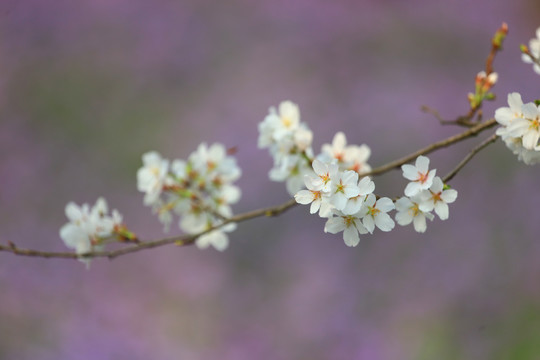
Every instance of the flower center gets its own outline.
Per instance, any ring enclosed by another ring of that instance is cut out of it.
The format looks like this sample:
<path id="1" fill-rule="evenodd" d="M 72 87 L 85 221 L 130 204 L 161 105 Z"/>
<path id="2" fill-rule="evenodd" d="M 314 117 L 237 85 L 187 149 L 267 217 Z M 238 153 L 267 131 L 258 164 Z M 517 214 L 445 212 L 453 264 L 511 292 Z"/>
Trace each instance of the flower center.
<path id="1" fill-rule="evenodd" d="M 160 168 L 158 166 L 154 166 L 150 168 L 150 172 L 156 177 L 159 177 L 160 172 Z"/>
<path id="2" fill-rule="evenodd" d="M 418 206 L 419 205 L 415 203 L 411 209 L 413 212 L 413 216 L 415 217 L 419 215 L 420 211 Z"/>
<path id="3" fill-rule="evenodd" d="M 347 228 L 351 226 L 354 226 L 354 218 L 352 216 L 348 216 L 343 218 L 346 226 Z"/>
<path id="4" fill-rule="evenodd" d="M 539 131 L 540 125 L 540 121 L 538 117 L 529 121 L 532 123 L 530 124 L 529 129 L 532 130 Z"/>
<path id="5" fill-rule="evenodd" d="M 369 209 L 368 213 L 373 217 L 375 217 L 379 212 L 380 214 L 380 210 L 374 207 L 369 207 Z"/>
<path id="6" fill-rule="evenodd" d="M 427 181 L 428 177 L 428 173 L 422 173 L 418 172 L 418 177 L 417 181 L 423 184 L 424 183 Z"/>
<path id="7" fill-rule="evenodd" d="M 330 181 L 330 177 L 329 173 L 325 173 L 327 174 L 320 175 L 320 177 L 322 180 L 324 184 L 326 184 Z"/>
<path id="8" fill-rule="evenodd" d="M 292 122 L 291 118 L 287 117 L 282 117 L 282 122 L 283 126 L 287 128 L 291 127 L 292 123 Z"/>

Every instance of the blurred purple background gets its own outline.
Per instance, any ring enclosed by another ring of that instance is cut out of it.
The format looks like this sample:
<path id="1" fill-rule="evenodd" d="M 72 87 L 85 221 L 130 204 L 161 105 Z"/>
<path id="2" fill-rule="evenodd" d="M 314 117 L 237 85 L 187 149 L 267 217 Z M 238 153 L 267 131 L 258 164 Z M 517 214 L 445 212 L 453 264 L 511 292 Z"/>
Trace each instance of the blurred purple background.
<path id="1" fill-rule="evenodd" d="M 372 149 L 371 165 L 375 167 L 461 130 L 442 126 L 419 108 L 428 104 L 449 119 L 467 112 L 466 93 L 472 90 L 475 73 L 483 69 L 493 33 L 505 20 L 511 29 L 504 50 L 495 61 L 498 100 L 485 106 L 486 117 L 505 104 L 508 92 L 519 91 L 526 102 L 540 97 L 540 78 L 520 60 L 519 43 L 527 43 L 540 23 L 540 4 L 535 0 L 503 1 L 374 1 L 195 1 L 103 0 L 83 1 L 3 0 L 0 7 L 0 241 L 43 250 L 66 250 L 57 233 L 65 222 L 64 207 L 68 201 L 92 203 L 101 195 L 123 214 L 127 224 L 144 240 L 163 237 L 161 226 L 136 189 L 135 176 L 143 152 L 156 149 L 169 158 L 186 158 L 201 141 L 237 146 L 243 198 L 234 208 L 236 213 L 287 201 L 284 185 L 270 182 L 267 175 L 272 161 L 266 151 L 257 149 L 257 126 L 271 106 L 288 99 L 299 103 L 303 118 L 313 130 L 315 151 L 343 130 L 351 143 L 367 143 Z M 168 247 L 92 263 L 90 272 L 78 261 L 23 258 L 0 252 L 0 359 L 275 359 L 540 359 L 540 249 L 538 212 L 540 168 L 519 164 L 500 142 L 480 154 L 451 184 L 460 192 L 447 222 L 433 221 L 424 235 L 407 227 L 363 237 L 358 248 L 346 248 L 340 235 L 323 234 L 324 222 L 299 206 L 281 217 L 241 223 L 226 252 Z M 429 156 L 441 175 L 447 173 L 480 139 L 475 139 Z M 406 184 L 397 171 L 376 179 L 379 192 L 398 196 Z"/>

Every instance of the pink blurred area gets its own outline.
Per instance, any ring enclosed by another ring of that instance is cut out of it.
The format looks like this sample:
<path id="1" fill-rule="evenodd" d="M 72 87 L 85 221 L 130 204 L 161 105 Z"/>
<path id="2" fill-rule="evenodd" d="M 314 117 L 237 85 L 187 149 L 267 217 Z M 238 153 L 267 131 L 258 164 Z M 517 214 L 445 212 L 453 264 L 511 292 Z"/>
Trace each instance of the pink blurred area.
<path id="1" fill-rule="evenodd" d="M 528 42 L 539 25 L 540 5 L 535 1 L 374 1 L 169 1 L 128 0 L 69 1 L 9 0 L 0 3 L 0 241 L 43 250 L 67 251 L 57 233 L 66 220 L 63 209 L 68 201 L 93 203 L 99 196 L 107 197 L 110 207 L 119 209 L 129 227 L 143 239 L 163 238 L 162 227 L 137 191 L 135 175 L 144 152 L 155 149 L 168 158 L 186 158 L 202 141 L 237 147 L 243 197 L 234 208 L 236 213 L 288 201 L 284 185 L 267 179 L 272 160 L 265 151 L 257 149 L 257 126 L 271 107 L 286 99 L 299 103 L 303 120 L 313 129 L 315 152 L 341 130 L 351 143 L 370 145 L 372 166 L 378 166 L 459 131 L 452 127 L 441 127 L 433 117 L 420 111 L 422 104 L 436 108 L 445 118 L 454 118 L 467 112 L 466 93 L 473 90 L 475 73 L 483 69 L 493 32 L 506 20 L 511 31 L 494 65 L 499 77 L 496 102 L 485 104 L 484 115 L 489 118 L 497 107 L 505 106 L 508 92 L 519 91 L 526 102 L 539 98 L 540 78 L 520 59 L 519 44 Z M 537 359 L 540 355 L 540 226 L 537 220 L 539 168 L 521 165 L 499 142 L 476 157 L 451 183 L 460 193 L 447 221 L 430 221 L 426 235 L 407 227 L 363 237 L 358 248 L 346 248 L 340 235 L 323 234 L 324 220 L 309 215 L 306 207 L 296 207 L 282 216 L 243 222 L 231 236 L 230 248 L 222 253 L 170 246 L 110 260 L 94 260 L 89 271 L 78 261 L 23 258 L 0 252 L 0 359 L 416 359 Z M 433 154 L 430 161 L 441 175 L 451 170 L 482 137 Z M 405 184 L 398 171 L 376 179 L 377 189 L 392 197 L 401 193 Z M 180 233 L 174 225 L 169 235 Z"/>

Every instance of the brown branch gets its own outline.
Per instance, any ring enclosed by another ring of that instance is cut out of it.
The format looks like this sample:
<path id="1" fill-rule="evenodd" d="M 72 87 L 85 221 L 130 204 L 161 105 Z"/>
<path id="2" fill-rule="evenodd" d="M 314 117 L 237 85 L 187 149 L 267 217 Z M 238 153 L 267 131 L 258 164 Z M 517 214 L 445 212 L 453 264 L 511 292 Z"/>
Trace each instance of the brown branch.
<path id="1" fill-rule="evenodd" d="M 469 128 L 474 126 L 479 123 L 476 121 L 471 121 L 472 117 L 478 112 L 480 116 L 477 118 L 480 119 L 481 117 L 481 110 L 477 108 L 474 112 L 469 111 L 468 115 L 460 116 L 453 120 L 448 120 L 443 118 L 437 110 L 430 107 L 426 105 L 421 105 L 421 111 L 432 115 L 438 120 L 441 125 L 455 125 L 463 127 L 467 127 Z"/>
<path id="2" fill-rule="evenodd" d="M 450 172 L 442 179 L 444 184 L 453 179 L 456 174 L 479 152 L 486 147 L 497 140 L 497 136 L 498 135 L 494 134 L 488 138 L 484 141 L 471 150 L 463 160 Z"/>
<path id="3" fill-rule="evenodd" d="M 8 252 L 20 256 L 51 258 L 76 259 L 86 259 L 106 257 L 106 258 L 113 259 L 119 256 L 143 250 L 162 246 L 174 243 L 179 246 L 184 246 L 193 244 L 197 238 L 204 234 L 219 228 L 229 223 L 236 223 L 263 216 L 278 216 L 298 203 L 293 199 L 282 204 L 275 206 L 251 211 L 236 215 L 228 219 L 220 224 L 200 233 L 166 238 L 146 242 L 142 241 L 134 245 L 111 251 L 97 251 L 80 254 L 69 252 L 52 252 L 18 248 L 10 241 L 8 246 L 4 245 L 0 245 L 0 251 Z"/>
<path id="4" fill-rule="evenodd" d="M 363 176 L 377 175 L 385 173 L 417 158 L 418 156 L 430 153 L 438 149 L 443 148 L 477 135 L 483 131 L 496 125 L 496 119 L 490 119 L 471 128 L 461 133 L 432 144 L 406 156 L 400 159 L 391 162 L 387 164 L 374 169 L 369 172 L 361 174 Z"/>

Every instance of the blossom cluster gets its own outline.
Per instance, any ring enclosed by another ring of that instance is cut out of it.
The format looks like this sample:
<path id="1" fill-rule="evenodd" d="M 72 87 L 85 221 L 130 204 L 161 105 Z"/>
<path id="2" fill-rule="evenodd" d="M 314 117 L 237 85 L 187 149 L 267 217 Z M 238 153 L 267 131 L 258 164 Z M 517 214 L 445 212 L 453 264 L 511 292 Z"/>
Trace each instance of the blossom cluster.
<path id="1" fill-rule="evenodd" d="M 122 216 L 117 210 L 113 210 L 111 215 L 108 215 L 108 206 L 106 200 L 100 196 L 93 207 L 86 203 L 81 206 L 71 202 L 66 205 L 65 212 L 69 222 L 60 228 L 60 236 L 67 247 L 74 249 L 77 254 L 84 254 L 93 251 L 100 251 L 104 249 L 105 242 L 116 237 L 120 241 L 132 240 L 136 239 L 134 235 L 128 231 L 122 223 Z M 82 258 L 80 259 L 88 265 L 90 260 Z"/>
<path id="2" fill-rule="evenodd" d="M 403 176 L 410 181 L 405 190 L 405 196 L 396 200 L 375 195 L 375 184 L 367 174 L 372 170 L 368 162 L 372 150 L 366 145 L 347 145 L 346 135 L 340 131 L 335 135 L 331 144 L 324 144 L 319 154 L 314 157 L 312 147 L 300 145 L 311 144 L 312 135 L 309 131 L 309 142 L 298 142 L 298 132 L 308 131 L 306 124 L 300 122 L 300 113 L 297 105 L 289 101 L 279 104 L 279 110 L 271 108 L 269 114 L 259 126 L 259 148 L 269 148 L 274 160 L 274 167 L 270 173 L 271 180 L 287 181 L 287 188 L 290 193 L 294 192 L 296 203 L 310 205 L 310 213 L 315 214 L 327 219 L 324 230 L 332 234 L 343 232 L 343 239 L 348 246 L 356 246 L 359 242 L 361 234 L 373 233 L 375 228 L 387 232 L 395 228 L 395 221 L 402 225 L 413 224 L 416 231 L 422 232 L 426 231 L 426 219 L 434 219 L 433 211 L 443 220 L 448 218 L 448 204 L 454 202 L 457 196 L 457 191 L 445 188 L 441 179 L 435 176 L 437 170 L 429 170 L 429 158 L 422 156 L 418 157 L 415 166 L 407 164 L 402 166 Z M 393 210 L 398 210 L 394 221 L 388 213 Z M 282 172 L 280 177 L 273 176 L 277 170 Z M 289 169 L 283 164 L 295 164 Z M 302 184 L 298 184 L 299 178 L 303 179 Z"/>
<path id="3" fill-rule="evenodd" d="M 540 75 L 540 26 L 536 31 L 536 38 L 531 39 L 529 42 L 529 48 L 522 44 L 522 60 L 526 63 L 533 63 L 533 69 L 536 73 Z"/>
<path id="4" fill-rule="evenodd" d="M 285 181 L 289 194 L 294 195 L 304 187 L 304 175 L 313 175 L 313 170 L 311 166 L 314 156 L 313 150 L 311 146 L 313 135 L 306 123 L 300 121 L 300 112 L 297 104 L 290 101 L 283 101 L 277 108 L 271 107 L 267 116 L 259 125 L 259 131 L 258 148 L 268 148 L 275 164 L 268 174 L 271 180 L 280 182 Z M 338 132 L 333 139 L 332 144 L 324 144 L 317 158 L 323 162 L 335 161 L 341 171 L 350 170 L 360 173 L 368 172 L 372 169 L 367 162 L 371 152 L 367 145 L 347 145 L 347 141 L 344 133 Z"/>
<path id="5" fill-rule="evenodd" d="M 444 184 L 441 178 L 436 176 L 436 169 L 429 170 L 429 159 L 424 156 L 419 156 L 416 160 L 415 165 L 406 164 L 402 166 L 403 177 L 410 180 L 405 189 L 405 196 L 398 199 L 395 204 L 397 212 L 396 217 L 396 221 L 403 226 L 413 223 L 414 229 L 418 232 L 425 232 L 427 226 L 426 219 L 433 220 L 434 216 L 430 211 L 434 211 L 441 220 L 446 220 L 449 216 L 449 209 L 448 204 L 454 202 L 457 197 L 457 191 L 449 188 Z"/>
<path id="6" fill-rule="evenodd" d="M 232 231 L 236 228 L 236 224 L 224 222 L 233 215 L 231 205 L 239 201 L 241 194 L 240 189 L 232 183 L 241 176 L 241 171 L 236 163 L 236 159 L 229 155 L 225 147 L 221 144 L 216 143 L 209 146 L 204 142 L 188 157 L 187 161 L 178 159 L 171 161 L 162 157 L 158 152 L 153 151 L 145 153 L 142 157 L 143 165 L 137 172 L 137 186 L 139 191 L 145 193 L 144 204 L 152 207 L 167 231 L 173 219 L 173 214 L 180 216 L 179 226 L 185 233 L 194 234 L 206 232 L 197 238 L 195 244 L 202 249 L 211 246 L 221 251 L 228 247 L 228 238 L 226 233 Z"/>
<path id="7" fill-rule="evenodd" d="M 413 223 L 415 230 L 423 233 L 426 229 L 426 219 L 432 220 L 434 217 L 431 211 L 435 211 L 441 220 L 446 220 L 448 216 L 448 204 L 454 202 L 457 197 L 457 191 L 452 189 L 445 189 L 442 180 L 435 176 L 437 170 L 429 170 L 429 158 L 421 156 L 417 158 L 415 166 L 407 164 L 402 166 L 403 176 L 410 181 L 405 190 L 405 195 L 395 201 L 387 197 L 379 197 L 374 194 L 375 184 L 369 176 L 359 177 L 358 173 L 350 170 L 340 171 L 335 161 L 324 163 L 317 159 L 313 161 L 313 169 L 316 176 L 305 175 L 304 179 L 307 190 L 301 190 L 295 196 L 295 200 L 301 204 L 310 204 L 310 214 L 318 213 L 322 217 L 328 218 L 324 228 L 324 232 L 335 233 L 343 232 L 343 238 L 346 245 L 355 247 L 359 242 L 361 234 L 373 233 L 376 227 L 385 232 L 391 231 L 395 227 L 395 223 L 388 213 L 393 210 L 397 210 L 395 217 L 397 223 L 404 226 Z"/>
<path id="8" fill-rule="evenodd" d="M 310 160 L 313 155 L 313 151 L 311 147 L 313 135 L 311 131 L 306 124 L 300 121 L 300 112 L 297 105 L 289 101 L 284 101 L 279 105 L 278 109 L 271 107 L 269 113 L 259 125 L 259 129 L 258 148 L 268 148 L 273 158 L 274 162 L 273 168 L 269 172 L 270 179 L 274 181 L 286 181 L 286 186 L 289 194 L 293 195 L 303 187 L 303 176 L 311 171 L 310 166 Z"/>
<path id="9" fill-rule="evenodd" d="M 519 160 L 529 165 L 535 164 L 540 162 L 540 146 L 538 142 L 540 138 L 540 107 L 532 102 L 524 104 L 519 93 L 515 92 L 508 95 L 508 107 L 502 107 L 496 110 L 495 115 L 495 119 L 502 126 L 497 129 L 496 133 L 505 143 L 508 148 L 517 156 Z"/>

